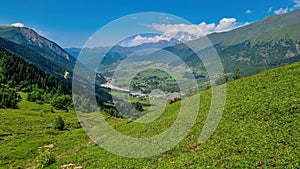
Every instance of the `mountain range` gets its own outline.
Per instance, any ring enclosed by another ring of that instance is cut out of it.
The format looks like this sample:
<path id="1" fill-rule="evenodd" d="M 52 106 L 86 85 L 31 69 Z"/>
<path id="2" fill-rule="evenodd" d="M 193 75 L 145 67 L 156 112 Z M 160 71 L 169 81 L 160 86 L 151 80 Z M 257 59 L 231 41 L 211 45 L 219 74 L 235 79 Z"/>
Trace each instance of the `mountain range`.
<path id="1" fill-rule="evenodd" d="M 275 67 L 299 61 L 299 45 L 300 34 L 298 30 L 300 29 L 300 11 L 298 10 L 286 14 L 270 16 L 262 20 L 236 29 L 231 31 L 219 33 L 213 33 L 207 36 L 216 49 L 224 66 L 225 71 L 229 74 L 232 74 L 236 69 L 240 69 L 242 75 L 247 76 L 253 74 L 258 71 L 262 71 L 272 67 Z M 85 53 L 89 53 L 83 59 L 88 66 L 90 64 L 96 67 L 95 62 L 96 58 L 105 54 L 105 52 L 109 49 L 101 63 L 102 67 L 107 71 L 111 71 L 118 66 L 119 63 L 129 55 L 137 51 L 152 48 L 158 48 L 169 51 L 180 57 L 183 61 L 196 70 L 203 69 L 203 65 L 201 61 L 197 57 L 193 51 L 183 44 L 181 44 L 177 41 L 174 42 L 161 41 L 154 43 L 146 43 L 141 45 L 130 47 L 124 47 L 117 45 L 112 47 L 84 49 Z M 68 48 L 66 51 L 77 57 L 82 49 L 78 48 Z M 200 73 L 202 78 L 204 69 Z M 197 77 L 197 71 L 195 73 Z"/>
<path id="2" fill-rule="evenodd" d="M 117 45 L 112 47 L 80 48 L 70 48 L 64 49 L 55 43 L 43 37 L 31 29 L 19 27 L 0 26 L 0 46 L 14 53 L 43 70 L 55 76 L 66 79 L 66 75 L 72 76 L 73 69 L 80 52 L 84 53 L 86 57 L 82 57 L 78 60 L 84 65 L 104 74 L 106 76 L 110 76 L 114 70 L 123 60 L 134 53 L 149 49 L 160 49 L 168 51 L 180 57 L 188 66 L 192 68 L 194 75 L 204 81 L 208 81 L 208 76 L 201 60 L 197 57 L 196 53 L 202 52 L 200 50 L 195 53 L 186 46 L 175 39 L 169 41 L 163 40 L 151 43 L 145 43 L 140 45 L 128 47 Z M 225 72 L 230 76 L 235 70 L 239 69 L 242 76 L 248 76 L 258 71 L 262 71 L 267 69 L 300 61 L 300 34 L 298 30 L 300 29 L 300 11 L 298 10 L 286 14 L 270 16 L 262 20 L 236 29 L 231 31 L 219 33 L 213 33 L 207 36 L 215 48 L 223 64 Z M 102 61 L 98 66 L 99 56 L 105 56 Z M 175 62 L 169 64 L 177 66 L 183 66 Z M 163 56 L 155 56 L 160 57 L 160 61 L 164 62 Z M 142 53 L 142 55 L 147 55 L 147 53 Z M 147 61 L 151 61 L 150 57 Z"/>

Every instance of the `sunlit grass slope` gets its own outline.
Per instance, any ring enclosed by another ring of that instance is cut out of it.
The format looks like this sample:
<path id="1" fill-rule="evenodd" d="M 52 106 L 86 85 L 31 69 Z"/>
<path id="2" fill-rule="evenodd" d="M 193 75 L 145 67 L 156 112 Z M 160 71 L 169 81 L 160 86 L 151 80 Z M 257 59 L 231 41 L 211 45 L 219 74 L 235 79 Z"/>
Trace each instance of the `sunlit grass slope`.
<path id="1" fill-rule="evenodd" d="M 98 146 L 92 143 L 78 124 L 75 112 L 71 111 L 67 113 L 62 111 L 51 113 L 49 104 L 40 105 L 23 100 L 19 105 L 19 109 L 1 109 L 0 134 L 0 168 L 17 168 L 34 167 L 33 159 L 37 156 L 37 148 L 51 143 L 55 144 L 53 150 L 57 160 L 48 168 L 58 168 L 62 165 L 70 163 L 87 168 L 300 168 L 300 92 L 300 63 L 290 65 L 266 71 L 256 75 L 227 83 L 227 97 L 225 110 L 221 120 L 215 132 L 206 142 L 199 144 L 197 141 L 208 111 L 211 96 L 209 90 L 200 93 L 200 105 L 197 121 L 188 136 L 172 149 L 158 156 L 142 159 L 130 159 L 111 154 Z M 140 124 L 123 119 L 108 118 L 109 123 L 120 132 L 135 137 L 150 137 L 164 131 L 170 127 L 176 118 L 180 107 L 180 101 L 168 106 L 160 118 L 148 124 Z M 57 131 L 53 129 L 55 118 L 60 115 L 65 120 L 67 130 Z M 195 96 L 186 99 L 193 99 Z M 25 98 L 26 94 L 21 94 Z"/>

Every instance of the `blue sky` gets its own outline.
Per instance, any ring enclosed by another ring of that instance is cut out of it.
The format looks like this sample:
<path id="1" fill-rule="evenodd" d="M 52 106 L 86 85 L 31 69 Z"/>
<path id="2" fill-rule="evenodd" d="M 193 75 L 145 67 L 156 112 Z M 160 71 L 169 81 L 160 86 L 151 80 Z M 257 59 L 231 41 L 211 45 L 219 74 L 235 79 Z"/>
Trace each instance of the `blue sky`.
<path id="1" fill-rule="evenodd" d="M 149 1 L 143 0 L 90 0 L 78 1 L 56 0 L 10 0 L 1 2 L 0 11 L 0 25 L 10 25 L 14 23 L 21 23 L 30 28 L 35 30 L 44 36 L 56 42 L 63 47 L 81 47 L 92 34 L 104 25 L 114 20 L 127 15 L 142 12 L 160 12 L 172 14 L 185 19 L 194 24 L 200 24 L 202 21 L 208 24 L 213 23 L 217 25 L 222 18 L 235 18 L 237 23 L 244 24 L 242 23 L 258 21 L 270 15 L 288 12 L 300 8 L 300 4 L 299 0 L 229 0 L 225 1 L 217 0 L 204 1 L 198 0 L 153 0 Z"/>

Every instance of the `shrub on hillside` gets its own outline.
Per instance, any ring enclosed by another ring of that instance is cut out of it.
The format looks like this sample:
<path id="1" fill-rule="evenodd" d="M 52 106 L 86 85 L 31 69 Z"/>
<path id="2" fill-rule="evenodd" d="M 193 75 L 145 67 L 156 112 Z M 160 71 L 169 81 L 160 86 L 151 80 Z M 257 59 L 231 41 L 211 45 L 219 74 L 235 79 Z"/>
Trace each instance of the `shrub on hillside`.
<path id="1" fill-rule="evenodd" d="M 134 108 L 139 111 L 143 111 L 144 110 L 142 104 L 140 102 L 137 102 L 133 103 Z"/>
<path id="2" fill-rule="evenodd" d="M 37 166 L 35 167 L 40 168 L 44 168 L 54 163 L 55 163 L 56 160 L 54 155 L 50 148 L 45 148 L 43 147 L 38 149 L 38 156 L 36 157 L 35 162 Z"/>
<path id="3" fill-rule="evenodd" d="M 65 124 L 61 116 L 58 116 L 56 119 L 55 123 L 54 128 L 58 130 L 64 130 Z"/>
<path id="4" fill-rule="evenodd" d="M 58 96 L 53 99 L 51 103 L 51 104 L 55 109 L 60 110 L 67 110 L 69 109 L 67 108 L 72 106 L 72 100 L 71 96 L 67 95 L 61 95 L 63 96 Z"/>
<path id="5" fill-rule="evenodd" d="M 182 100 L 181 98 L 175 98 L 168 103 L 171 104 L 178 102 Z"/>
<path id="6" fill-rule="evenodd" d="M 38 90 L 34 91 L 28 94 L 27 99 L 27 101 L 33 102 L 37 102 L 37 101 L 41 103 L 43 101 L 42 92 Z"/>
<path id="7" fill-rule="evenodd" d="M 0 86 L 1 87 L 0 90 L 1 95 L 0 98 L 0 108 L 17 108 L 17 104 L 21 99 L 20 95 L 14 90 L 6 87 L 4 86 Z"/>

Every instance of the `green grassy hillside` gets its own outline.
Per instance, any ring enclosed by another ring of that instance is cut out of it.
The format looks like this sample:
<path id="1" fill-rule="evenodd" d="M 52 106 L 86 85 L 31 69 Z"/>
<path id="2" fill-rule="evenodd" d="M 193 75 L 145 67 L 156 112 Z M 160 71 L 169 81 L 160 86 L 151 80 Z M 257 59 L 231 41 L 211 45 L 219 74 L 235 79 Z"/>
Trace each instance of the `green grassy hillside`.
<path id="1" fill-rule="evenodd" d="M 282 28 L 277 30 L 266 33 L 260 36 L 255 38 L 252 40 L 250 40 L 254 42 L 267 41 L 278 41 L 284 39 L 294 40 L 293 41 L 299 40 L 300 34 L 299 28 L 300 30 L 300 25 L 298 22 L 297 24 L 293 24 Z"/>
<path id="2" fill-rule="evenodd" d="M 57 161 L 48 168 L 58 168 L 62 165 L 72 163 L 76 166 L 83 166 L 87 168 L 299 168 L 300 150 L 300 85 L 299 81 L 300 75 L 300 62 L 294 64 L 266 71 L 256 75 L 231 82 L 227 84 L 227 96 L 226 107 L 220 123 L 214 134 L 205 143 L 197 144 L 198 137 L 207 114 L 210 103 L 210 90 L 204 91 L 200 93 L 201 102 L 197 122 L 187 137 L 180 142 L 175 148 L 158 156 L 142 159 L 133 159 L 120 157 L 112 154 L 95 145 L 84 133 L 77 122 L 76 115 L 73 111 L 66 112 L 58 111 L 51 113 L 50 105 L 45 104 L 41 105 L 23 100 L 17 104 L 21 109 L 0 109 L 1 120 L 0 125 L 0 168 L 26 168 L 35 166 L 34 160 L 38 152 L 38 148 L 45 145 L 54 144 L 53 152 Z M 177 102 L 168 106 L 160 118 L 148 124 L 139 124 L 122 119 L 108 118 L 109 123 L 120 132 L 135 137 L 149 137 L 165 131 L 176 118 L 181 103 Z M 65 120 L 67 130 L 59 131 L 53 129 L 55 118 L 60 115 Z M 26 98 L 26 94 L 21 93 L 22 98 Z M 186 99 L 192 99 L 196 96 Z"/>

